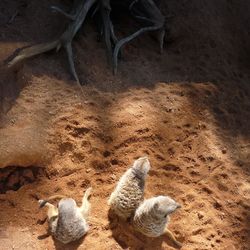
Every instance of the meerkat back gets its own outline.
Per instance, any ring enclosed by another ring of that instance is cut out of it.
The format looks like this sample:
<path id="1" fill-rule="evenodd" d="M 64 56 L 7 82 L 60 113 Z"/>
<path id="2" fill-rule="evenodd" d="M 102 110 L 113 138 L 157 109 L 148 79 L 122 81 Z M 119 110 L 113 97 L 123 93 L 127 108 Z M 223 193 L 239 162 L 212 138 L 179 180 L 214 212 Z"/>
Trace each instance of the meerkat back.
<path id="1" fill-rule="evenodd" d="M 115 189 L 111 195 L 108 201 L 111 210 L 120 217 L 126 220 L 134 213 L 136 209 L 143 200 L 144 194 L 145 179 L 150 168 L 150 164 L 147 157 L 141 157 L 135 161 L 132 167 L 128 169 L 120 179 Z"/>
<path id="2" fill-rule="evenodd" d="M 167 224 L 169 220 L 169 215 L 175 211 L 176 209 L 181 207 L 179 203 L 175 202 L 174 200 L 167 196 L 157 196 L 159 197 L 154 197 L 146 200 L 139 206 L 135 213 L 133 220 L 133 224 L 136 230 L 140 232 L 149 237 L 157 237 L 165 233 Z"/>
<path id="3" fill-rule="evenodd" d="M 57 220 L 53 221 L 50 226 L 51 226 L 51 232 L 55 237 L 57 239 L 63 243 L 68 243 L 72 241 L 74 241 L 80 238 L 86 234 L 89 228 L 87 223 L 85 219 L 82 215 L 74 200 L 70 198 L 66 198 L 68 199 L 63 199 L 59 202 L 58 209 L 58 216 Z"/>

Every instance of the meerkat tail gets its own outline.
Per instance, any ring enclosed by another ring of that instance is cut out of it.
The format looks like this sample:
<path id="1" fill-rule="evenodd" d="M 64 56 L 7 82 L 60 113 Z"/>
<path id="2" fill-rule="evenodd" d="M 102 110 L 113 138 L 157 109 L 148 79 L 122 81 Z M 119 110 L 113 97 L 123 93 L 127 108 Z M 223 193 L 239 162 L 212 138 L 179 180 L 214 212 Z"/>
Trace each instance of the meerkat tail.
<path id="1" fill-rule="evenodd" d="M 91 207 L 91 204 L 89 202 L 89 198 L 91 194 L 92 189 L 91 187 L 86 190 L 84 195 L 82 199 L 82 204 L 80 208 L 80 211 L 85 218 L 88 217 Z"/>
<path id="2" fill-rule="evenodd" d="M 164 234 L 166 235 L 173 241 L 176 246 L 180 248 L 181 246 L 182 248 L 182 243 L 177 240 L 176 239 L 172 232 L 168 229 L 167 228 L 164 230 Z"/>
<path id="3" fill-rule="evenodd" d="M 39 207 L 41 208 L 45 206 L 47 202 L 48 202 L 54 199 L 59 199 L 66 198 L 66 196 L 64 195 L 54 195 L 52 196 L 51 196 L 48 198 L 44 200 L 39 200 Z"/>
<path id="4" fill-rule="evenodd" d="M 25 48 L 20 51 L 17 56 L 16 56 L 9 62 L 7 63 L 8 67 L 12 67 L 13 66 L 17 63 L 22 61 L 27 58 L 29 58 L 42 53 L 46 52 L 55 48 L 59 49 L 60 45 L 60 41 L 59 40 L 55 40 L 55 41 L 44 43 L 39 44 Z"/>

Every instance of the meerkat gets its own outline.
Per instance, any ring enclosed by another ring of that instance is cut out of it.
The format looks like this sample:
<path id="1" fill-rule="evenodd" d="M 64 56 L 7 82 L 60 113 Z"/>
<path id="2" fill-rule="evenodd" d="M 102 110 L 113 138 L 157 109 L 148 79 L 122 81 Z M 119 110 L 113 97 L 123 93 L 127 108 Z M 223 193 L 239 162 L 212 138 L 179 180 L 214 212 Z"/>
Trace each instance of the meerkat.
<path id="1" fill-rule="evenodd" d="M 163 235 L 167 235 L 176 245 L 176 246 L 180 247 L 183 245 L 178 241 L 177 241 L 171 231 L 167 228 L 167 224 L 170 220 L 169 215 L 182 206 L 169 197 L 167 196 L 158 196 L 143 201 L 136 211 L 133 220 L 133 225 L 136 230 L 145 235 L 149 237 L 157 237 Z"/>
<path id="2" fill-rule="evenodd" d="M 125 220 L 129 219 L 132 216 L 136 209 L 143 200 L 144 198 L 144 192 L 145 180 L 148 172 L 150 168 L 150 163 L 147 157 L 141 157 L 134 162 L 133 166 L 126 171 L 120 179 L 115 189 L 109 198 L 108 203 L 112 212 L 113 212 L 121 218 Z"/>
<path id="3" fill-rule="evenodd" d="M 89 228 L 87 221 L 91 206 L 89 202 L 89 198 L 92 188 L 88 188 L 85 193 L 82 199 L 82 206 L 78 207 L 74 199 L 70 198 L 64 198 L 60 200 L 57 207 L 47 201 L 55 198 L 64 197 L 62 196 L 53 196 L 46 200 L 39 200 L 40 207 L 46 206 L 48 209 L 47 215 L 49 224 L 49 231 L 56 239 L 65 244 L 79 239 L 83 236 L 88 232 Z"/>

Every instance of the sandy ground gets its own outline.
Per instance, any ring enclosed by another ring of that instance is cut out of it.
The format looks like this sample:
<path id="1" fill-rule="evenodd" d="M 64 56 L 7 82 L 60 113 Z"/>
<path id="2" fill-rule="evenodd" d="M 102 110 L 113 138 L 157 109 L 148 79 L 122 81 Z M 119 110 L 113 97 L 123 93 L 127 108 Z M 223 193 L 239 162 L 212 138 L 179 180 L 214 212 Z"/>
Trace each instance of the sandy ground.
<path id="1" fill-rule="evenodd" d="M 106 61 L 104 45 L 97 41 L 97 33 L 91 22 L 81 32 L 74 43 L 75 59 L 80 79 L 88 84 L 83 86 L 83 94 L 70 78 L 64 52 L 41 55 L 12 70 L 0 69 L 0 93 L 1 112 L 0 135 L 0 167 L 41 167 L 42 171 L 33 183 L 26 184 L 16 191 L 10 190 L 0 196 L 0 249 L 174 249 L 170 241 L 162 238 L 151 240 L 132 232 L 125 224 L 109 229 L 107 199 L 121 176 L 137 157 L 148 155 L 152 165 L 146 185 L 146 198 L 161 194 L 170 196 L 183 205 L 181 210 L 172 215 L 169 227 L 183 244 L 182 249 L 227 249 L 248 250 L 250 245 L 250 179 L 249 175 L 250 153 L 250 87 L 249 83 L 250 51 L 250 4 L 245 1 L 199 1 L 169 0 L 168 7 L 161 5 L 164 12 L 176 15 L 169 21 L 170 33 L 163 55 L 159 55 L 156 42 L 148 35 L 142 36 L 126 46 L 123 51 L 124 60 L 119 63 L 118 74 L 114 77 Z M 0 61 L 4 60 L 18 47 L 55 38 L 61 33 L 66 23 L 62 17 L 48 11 L 48 6 L 60 1 L 13 1 L 1 0 L 0 5 Z M 47 197 L 53 194 L 65 194 L 80 202 L 83 193 L 89 185 L 93 187 L 90 233 L 82 240 L 64 247 L 50 237 L 41 237 L 47 231 L 47 224 L 41 224 L 47 210 L 38 208 L 37 199 Z M 120 38 L 135 28 L 133 21 L 122 23 L 118 19 L 116 25 Z M 6 23 L 17 10 L 18 14 L 10 25 Z"/>

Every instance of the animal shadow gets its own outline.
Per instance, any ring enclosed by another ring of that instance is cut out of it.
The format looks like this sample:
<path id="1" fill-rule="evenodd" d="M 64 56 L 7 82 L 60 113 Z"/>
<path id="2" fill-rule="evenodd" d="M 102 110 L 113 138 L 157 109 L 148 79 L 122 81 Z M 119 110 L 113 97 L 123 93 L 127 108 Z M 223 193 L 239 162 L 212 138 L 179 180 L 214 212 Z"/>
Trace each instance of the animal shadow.
<path id="1" fill-rule="evenodd" d="M 54 238 L 53 237 L 55 249 L 58 250 L 74 250 L 78 249 L 81 244 L 82 244 L 84 240 L 86 235 L 84 236 L 78 240 L 73 242 L 67 243 L 69 244 L 64 244 L 60 242 Z"/>
<path id="2" fill-rule="evenodd" d="M 84 240 L 86 235 L 83 236 L 83 237 L 76 241 L 68 243 L 69 244 L 64 244 L 59 241 L 52 236 L 51 235 L 48 230 L 45 234 L 41 235 L 40 234 L 37 238 L 40 240 L 42 240 L 46 238 L 51 236 L 53 238 L 54 244 L 56 250 L 74 250 L 78 249 L 81 244 L 82 244 Z"/>

